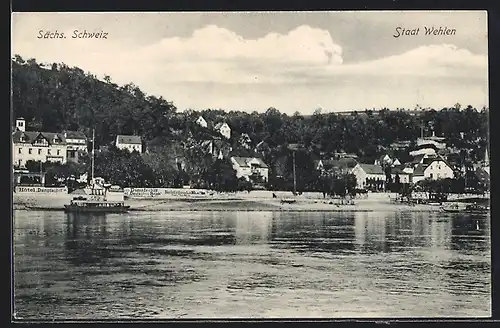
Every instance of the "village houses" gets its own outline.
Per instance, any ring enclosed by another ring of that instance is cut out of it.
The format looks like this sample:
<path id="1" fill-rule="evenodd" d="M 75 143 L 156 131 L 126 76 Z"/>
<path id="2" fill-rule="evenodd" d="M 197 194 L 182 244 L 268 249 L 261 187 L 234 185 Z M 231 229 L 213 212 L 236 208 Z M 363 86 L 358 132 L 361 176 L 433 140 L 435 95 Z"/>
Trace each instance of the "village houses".
<path id="1" fill-rule="evenodd" d="M 117 135 L 116 140 L 115 146 L 120 149 L 122 149 L 130 151 L 130 152 L 135 151 L 142 153 L 142 141 L 140 136 L 126 135 Z"/>
<path id="2" fill-rule="evenodd" d="M 268 165 L 264 163 L 262 159 L 254 157 L 231 157 L 230 160 L 232 164 L 233 168 L 236 172 L 237 179 L 243 177 L 248 181 L 252 175 L 257 175 L 261 177 L 264 182 L 268 181 L 269 174 L 269 170 Z"/>
<path id="3" fill-rule="evenodd" d="M 16 125 L 15 130 L 12 135 L 12 140 L 13 144 L 12 151 L 13 165 L 20 167 L 25 167 L 27 161 L 53 162 L 66 163 L 67 159 L 67 146 L 64 134 L 60 133 L 29 131 L 25 131 L 26 125 L 24 118 L 18 118 L 16 121 Z"/>

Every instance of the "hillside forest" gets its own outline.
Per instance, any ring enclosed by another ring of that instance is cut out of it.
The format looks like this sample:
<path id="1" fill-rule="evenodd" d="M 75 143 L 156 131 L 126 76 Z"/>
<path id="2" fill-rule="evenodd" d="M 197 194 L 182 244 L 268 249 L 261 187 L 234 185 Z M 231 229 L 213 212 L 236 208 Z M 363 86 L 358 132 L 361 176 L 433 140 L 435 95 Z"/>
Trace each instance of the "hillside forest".
<path id="1" fill-rule="evenodd" d="M 228 158 L 232 156 L 259 156 L 269 167 L 269 182 L 267 188 L 292 189 L 292 152 L 289 145 L 300 145 L 296 150 L 297 187 L 302 190 L 324 190 L 326 184 L 331 188 L 342 183 L 351 185 L 353 180 L 333 176 L 325 183 L 314 168 L 313 161 L 322 158 L 331 158 L 342 152 L 356 154 L 360 163 L 372 163 L 382 154 L 389 153 L 404 162 L 410 160 L 408 152 L 422 134 L 446 137 L 447 145 L 461 150 L 456 166 L 470 165 L 483 159 L 488 141 L 488 108 L 476 108 L 454 104 L 447 108 L 409 109 L 354 109 L 349 115 L 318 109 L 310 116 L 296 112 L 291 115 L 272 107 L 262 112 L 245 112 L 229 109 L 179 110 L 172 101 L 146 94 L 136 84 L 117 85 L 108 75 L 102 79 L 77 67 L 70 67 L 63 63 L 40 64 L 34 59 L 24 59 L 17 55 L 12 58 L 12 100 L 13 118 L 22 117 L 26 119 L 27 130 L 54 132 L 68 130 L 83 131 L 90 139 L 95 129 L 95 173 L 111 182 L 130 187 L 168 187 L 188 184 L 223 190 L 252 188 L 243 181 L 237 181 Z M 144 153 L 130 153 L 116 149 L 113 144 L 118 134 L 142 136 Z M 90 159 L 84 156 L 81 162 L 64 171 L 67 176 L 89 172 Z M 226 141 L 213 128 L 218 122 L 226 122 L 231 128 L 231 137 Z M 206 141 L 212 141 L 225 151 L 221 160 L 207 149 Z M 392 149 L 391 144 L 400 141 L 410 141 L 409 149 Z M 195 122 L 201 114 L 208 123 L 208 127 L 204 128 Z"/>

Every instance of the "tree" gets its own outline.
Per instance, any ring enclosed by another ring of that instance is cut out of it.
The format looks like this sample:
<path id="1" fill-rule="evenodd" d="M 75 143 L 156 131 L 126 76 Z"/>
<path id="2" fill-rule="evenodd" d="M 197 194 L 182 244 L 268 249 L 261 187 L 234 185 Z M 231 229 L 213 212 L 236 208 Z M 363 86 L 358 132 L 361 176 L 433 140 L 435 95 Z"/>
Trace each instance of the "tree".
<path id="1" fill-rule="evenodd" d="M 238 180 L 236 176 L 236 173 L 228 159 L 221 159 L 215 161 L 211 167 L 208 175 L 209 177 L 209 186 L 215 190 L 220 191 L 236 191 L 238 187 Z"/>

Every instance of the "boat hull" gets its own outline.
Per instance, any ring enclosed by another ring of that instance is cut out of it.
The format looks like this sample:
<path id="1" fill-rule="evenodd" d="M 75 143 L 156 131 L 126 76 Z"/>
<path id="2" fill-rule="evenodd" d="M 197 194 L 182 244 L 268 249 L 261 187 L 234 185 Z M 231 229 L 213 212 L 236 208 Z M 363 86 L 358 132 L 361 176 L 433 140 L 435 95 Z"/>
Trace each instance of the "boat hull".
<path id="1" fill-rule="evenodd" d="M 129 211 L 130 206 L 105 207 L 100 208 L 98 207 L 87 207 L 79 206 L 65 205 L 64 210 L 64 212 L 69 213 L 125 213 Z"/>

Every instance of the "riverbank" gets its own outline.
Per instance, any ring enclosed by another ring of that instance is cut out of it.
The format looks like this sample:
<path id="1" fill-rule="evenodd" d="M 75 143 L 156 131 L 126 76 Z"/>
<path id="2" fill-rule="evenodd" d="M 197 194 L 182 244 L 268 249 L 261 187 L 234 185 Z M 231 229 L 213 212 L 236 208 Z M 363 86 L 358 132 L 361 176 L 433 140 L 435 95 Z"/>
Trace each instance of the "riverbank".
<path id="1" fill-rule="evenodd" d="M 188 198 L 154 199 L 128 199 L 125 203 L 130 206 L 130 212 L 159 211 L 261 211 L 314 212 L 366 212 L 387 211 L 440 212 L 440 206 L 421 204 L 417 205 L 395 204 L 391 203 L 386 195 L 378 195 L 378 197 L 370 197 L 342 203 L 339 199 L 312 199 L 296 197 L 293 203 L 283 203 L 281 199 L 273 198 L 269 199 L 244 197 L 224 198 Z M 62 210 L 65 204 L 69 203 L 70 197 L 29 197 L 17 196 L 14 202 L 14 210 L 28 210 L 32 209 L 43 210 Z"/>

